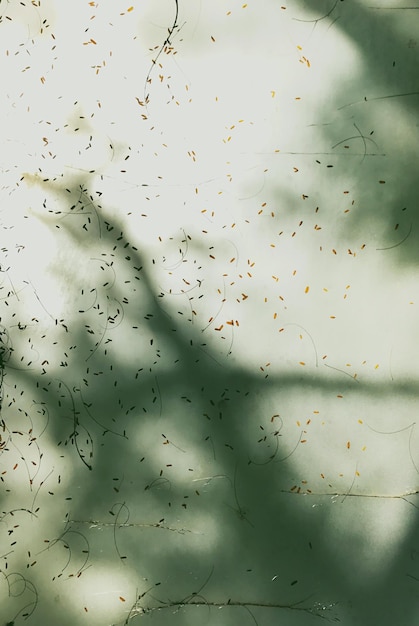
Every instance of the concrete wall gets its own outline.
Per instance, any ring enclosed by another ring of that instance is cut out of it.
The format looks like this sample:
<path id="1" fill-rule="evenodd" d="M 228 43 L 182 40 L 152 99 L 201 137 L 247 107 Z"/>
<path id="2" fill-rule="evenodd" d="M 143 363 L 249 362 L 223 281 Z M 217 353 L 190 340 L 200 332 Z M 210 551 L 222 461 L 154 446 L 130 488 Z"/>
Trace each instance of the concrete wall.
<path id="1" fill-rule="evenodd" d="M 282 624 L 308 626 L 322 618 L 354 626 L 416 625 L 419 611 L 417 348 L 419 336 L 417 171 L 418 121 L 418 8 L 398 1 L 292 2 L 217 0 L 158 0 L 134 3 L 43 2 L 1 3 L 2 146 L 1 161 L 1 364 L 3 369 L 0 474 L 0 624 L 111 626 L 126 624 L 193 625 Z"/>

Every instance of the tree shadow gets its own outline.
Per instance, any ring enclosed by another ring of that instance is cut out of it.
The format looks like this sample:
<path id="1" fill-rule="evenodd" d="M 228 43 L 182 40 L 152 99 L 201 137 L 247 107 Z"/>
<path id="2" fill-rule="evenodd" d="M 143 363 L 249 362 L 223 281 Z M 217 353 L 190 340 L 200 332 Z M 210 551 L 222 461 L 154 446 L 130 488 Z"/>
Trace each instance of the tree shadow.
<path id="1" fill-rule="evenodd" d="M 64 230 L 75 249 L 89 253 L 88 241 L 99 233 L 101 256 L 89 257 L 92 266 L 85 276 L 86 282 L 79 283 L 76 264 L 73 268 L 74 284 L 66 283 L 72 305 L 65 320 L 55 320 L 64 365 L 58 378 L 57 365 L 37 363 L 35 371 L 12 371 L 16 396 L 20 388 L 38 405 L 49 409 L 48 438 L 72 472 L 66 488 L 53 498 L 66 510 L 64 521 L 50 520 L 58 536 L 48 539 L 51 554 L 61 546 L 72 553 L 63 570 L 48 564 L 54 580 L 81 577 L 81 585 L 96 565 L 129 570 L 141 586 L 131 616 L 151 617 L 159 610 L 161 623 L 173 622 L 173 611 L 178 611 L 181 620 L 194 610 L 213 616 L 213 606 L 224 606 L 225 623 L 236 620 L 236 610 L 247 608 L 250 617 L 263 625 L 272 611 L 289 611 L 289 623 L 307 623 L 319 616 L 358 614 L 359 623 L 370 623 L 370 611 L 377 611 L 376 601 L 404 566 L 407 549 L 416 544 L 416 533 L 410 533 L 381 581 L 350 577 L 349 567 L 337 549 L 339 541 L 345 541 L 346 553 L 353 551 L 353 563 L 364 556 L 357 536 L 330 540 L 324 529 L 340 489 L 341 502 L 334 505 L 351 508 L 350 519 L 359 515 L 359 505 L 345 495 L 352 490 L 346 475 L 341 486 L 333 485 L 315 498 L 315 508 L 298 464 L 305 454 L 303 432 L 289 426 L 299 415 L 312 413 L 313 394 L 371 398 L 417 396 L 415 381 L 358 384 L 352 377 L 331 374 L 321 365 L 304 374 L 286 372 L 267 376 L 217 353 L 214 343 L 205 345 L 201 326 L 185 319 L 189 304 L 179 313 L 156 290 L 152 275 L 154 262 L 137 249 L 97 202 L 92 213 L 77 216 L 78 226 L 68 220 Z M 48 487 L 45 476 L 40 476 L 31 509 L 42 519 Z M 64 199 L 85 189 L 83 205 L 93 206 L 83 178 L 69 191 L 54 189 Z M 401 585 L 381 603 L 383 624 Z M 417 607 L 407 594 L 403 606 L 413 616 Z M 57 609 L 47 601 L 40 610 L 55 617 Z M 154 590 L 144 595 L 141 578 Z M 118 328 L 129 337 L 122 346 Z M 11 364 L 19 365 L 18 352 Z M 85 306 L 88 285 L 92 290 Z M 20 567 L 24 569 L 25 559 L 20 557 Z M 38 576 L 41 590 L 46 583 Z"/>

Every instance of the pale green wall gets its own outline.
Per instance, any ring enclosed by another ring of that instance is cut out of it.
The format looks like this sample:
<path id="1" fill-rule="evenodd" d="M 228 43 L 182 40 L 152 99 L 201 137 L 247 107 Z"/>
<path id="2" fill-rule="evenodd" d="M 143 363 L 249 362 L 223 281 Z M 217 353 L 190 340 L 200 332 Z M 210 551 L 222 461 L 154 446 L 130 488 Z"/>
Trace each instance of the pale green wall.
<path id="1" fill-rule="evenodd" d="M 4 371 L 0 467 L 0 626 L 13 623 L 108 626 L 121 624 L 309 626 L 323 618 L 354 626 L 415 626 L 419 611 L 417 349 L 419 335 L 417 169 L 419 83 L 417 77 L 419 8 L 388 0 L 298 2 L 180 0 L 175 26 L 175 1 L 91 3 L 90 2 L 0 3 L 2 151 L 1 156 L 1 317 Z"/>

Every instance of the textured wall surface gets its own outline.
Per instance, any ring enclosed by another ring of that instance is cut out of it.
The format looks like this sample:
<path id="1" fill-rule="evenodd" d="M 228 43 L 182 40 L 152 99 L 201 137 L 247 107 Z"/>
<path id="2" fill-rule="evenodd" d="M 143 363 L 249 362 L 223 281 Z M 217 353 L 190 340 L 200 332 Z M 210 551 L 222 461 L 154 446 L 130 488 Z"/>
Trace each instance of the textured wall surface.
<path id="1" fill-rule="evenodd" d="M 284 1 L 262 0 L 158 0 L 130 3 L 44 0 L 0 2 L 1 145 L 0 164 L 0 363 L 2 375 L 0 466 L 0 625 L 120 626 L 124 624 L 309 626 L 323 619 L 354 626 L 415 626 L 419 618 L 419 455 L 417 358 L 419 289 L 418 147 L 419 143 L 418 6 L 397 0 Z"/>

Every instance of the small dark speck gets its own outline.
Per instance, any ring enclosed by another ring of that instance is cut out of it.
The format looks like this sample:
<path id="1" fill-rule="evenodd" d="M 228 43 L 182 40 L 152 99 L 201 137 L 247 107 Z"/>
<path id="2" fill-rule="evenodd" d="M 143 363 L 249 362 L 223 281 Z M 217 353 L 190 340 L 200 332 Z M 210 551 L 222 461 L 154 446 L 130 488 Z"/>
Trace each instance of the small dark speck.
<path id="1" fill-rule="evenodd" d="M 294 580 L 291 584 L 291 586 L 292 586 L 298 583 L 298 580 Z"/>

